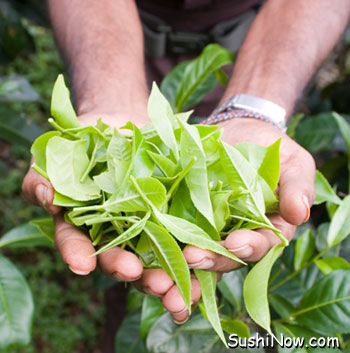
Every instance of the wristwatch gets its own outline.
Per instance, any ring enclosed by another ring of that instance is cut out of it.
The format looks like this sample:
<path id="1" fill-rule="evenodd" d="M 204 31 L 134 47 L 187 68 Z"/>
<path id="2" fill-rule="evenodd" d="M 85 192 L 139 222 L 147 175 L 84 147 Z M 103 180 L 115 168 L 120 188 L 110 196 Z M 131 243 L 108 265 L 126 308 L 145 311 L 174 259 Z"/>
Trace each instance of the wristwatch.
<path id="1" fill-rule="evenodd" d="M 268 100 L 250 95 L 246 94 L 240 94 L 234 96 L 222 104 L 212 112 L 211 116 L 207 119 L 207 123 L 211 123 L 225 120 L 236 117 L 250 117 L 270 122 L 284 131 L 286 130 L 286 121 L 285 123 L 286 112 L 284 108 Z M 238 114 L 222 114 L 228 112 L 236 113 Z M 219 118 L 221 114 L 223 118 Z"/>

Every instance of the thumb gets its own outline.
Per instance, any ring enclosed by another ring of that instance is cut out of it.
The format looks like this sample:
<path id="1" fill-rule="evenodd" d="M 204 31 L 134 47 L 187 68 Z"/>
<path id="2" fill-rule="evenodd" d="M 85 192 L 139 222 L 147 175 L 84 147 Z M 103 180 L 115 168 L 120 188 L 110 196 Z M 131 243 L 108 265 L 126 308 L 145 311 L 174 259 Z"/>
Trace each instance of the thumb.
<path id="1" fill-rule="evenodd" d="M 279 184 L 280 208 L 280 213 L 287 222 L 294 225 L 298 225 L 307 221 L 310 215 L 310 208 L 313 203 L 315 195 L 315 187 L 314 183 L 315 169 L 315 163 L 313 157 L 308 152 L 297 145 L 297 151 L 294 150 L 290 155 L 286 162 L 282 164 L 280 181 Z"/>
<path id="2" fill-rule="evenodd" d="M 49 181 L 36 172 L 34 169 L 30 168 L 27 173 L 23 181 L 22 188 L 24 195 L 29 202 L 33 204 L 38 205 L 44 208 L 48 213 L 53 214 L 57 214 L 61 208 L 53 205 L 54 194 L 54 190 L 52 186 Z"/>

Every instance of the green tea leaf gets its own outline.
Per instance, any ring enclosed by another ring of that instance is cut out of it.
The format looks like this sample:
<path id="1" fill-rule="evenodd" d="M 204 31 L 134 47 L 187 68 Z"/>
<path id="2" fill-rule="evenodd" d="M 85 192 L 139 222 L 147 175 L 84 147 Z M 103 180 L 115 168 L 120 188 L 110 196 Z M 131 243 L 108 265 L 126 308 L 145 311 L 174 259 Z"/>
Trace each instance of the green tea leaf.
<path id="1" fill-rule="evenodd" d="M 331 221 L 328 234 L 327 241 L 329 246 L 335 245 L 339 243 L 347 237 L 350 233 L 350 195 L 349 195 L 343 199 L 340 205 L 336 211 Z"/>
<path id="2" fill-rule="evenodd" d="M 282 334 L 284 338 L 290 337 L 295 339 L 299 339 L 303 338 L 305 343 L 310 342 L 310 338 L 318 338 L 321 336 L 315 332 L 308 328 L 293 324 L 285 324 L 279 323 L 274 325 L 274 329 L 276 334 L 276 337 L 281 343 L 282 339 Z M 287 348 L 287 344 L 285 347 L 278 345 L 278 353 L 321 353 L 325 350 L 321 347 L 313 349 L 307 344 L 303 346 Z M 332 349 L 327 347 L 328 352 L 340 353 L 339 349 Z"/>
<path id="3" fill-rule="evenodd" d="M 243 290 L 244 301 L 248 312 L 251 318 L 260 326 L 270 333 L 271 333 L 270 322 L 270 313 L 268 301 L 268 281 L 273 264 L 277 259 L 284 247 L 281 243 L 271 248 L 267 254 L 256 264 L 248 274 L 245 280 Z"/>
<path id="4" fill-rule="evenodd" d="M 172 111 L 171 106 L 159 90 L 155 82 L 153 82 L 152 89 L 149 99 L 148 104 L 148 114 L 155 128 L 164 144 L 168 146 L 173 153 L 176 160 L 180 159 L 179 158 L 178 147 L 173 130 L 173 126 L 175 123 L 175 117 Z"/>
<path id="5" fill-rule="evenodd" d="M 184 325 L 176 325 L 173 321 L 171 316 L 169 313 L 165 313 L 160 317 L 152 327 L 148 335 L 146 343 L 148 351 L 154 353 L 204 353 L 213 353 L 220 352 L 224 349 L 221 342 L 207 320 L 201 315 L 193 315 Z M 213 345 L 218 342 L 220 346 L 218 350 L 213 351 Z"/>
<path id="6" fill-rule="evenodd" d="M 154 297 L 147 295 L 144 299 L 143 301 L 141 319 L 140 334 L 143 339 L 146 339 L 148 333 L 150 329 L 157 320 L 164 312 L 165 310 L 159 298 Z"/>
<path id="7" fill-rule="evenodd" d="M 191 285 L 189 268 L 179 246 L 172 236 L 163 228 L 156 224 L 148 220 L 144 229 L 150 240 L 154 251 L 158 260 L 166 272 L 175 282 L 188 309 L 189 313 L 191 312 Z"/>
<path id="8" fill-rule="evenodd" d="M 58 192 L 75 200 L 84 201 L 96 199 L 100 197 L 100 189 L 93 181 L 90 177 L 87 177 L 83 183 L 79 182 L 89 163 L 89 160 L 85 150 L 85 141 L 71 141 L 58 136 L 54 136 L 48 142 L 46 151 L 47 169 L 47 173 L 53 186 Z"/>
<path id="9" fill-rule="evenodd" d="M 228 74 L 227 76 L 226 72 L 221 69 L 217 69 L 215 72 L 216 77 L 219 83 L 224 87 L 226 87 L 228 83 L 229 79 Z"/>
<path id="10" fill-rule="evenodd" d="M 250 331 L 248 326 L 242 321 L 238 320 L 228 319 L 224 319 L 222 320 L 221 321 L 221 325 L 223 329 L 224 330 L 231 335 L 232 334 L 236 334 L 238 337 L 247 338 L 249 339 L 250 335 Z"/>
<path id="11" fill-rule="evenodd" d="M 327 275 L 332 272 L 336 270 L 343 269 L 350 269 L 350 263 L 345 259 L 341 257 L 337 256 L 335 257 L 330 257 L 322 259 L 318 259 L 315 263 L 324 274 Z"/>
<path id="12" fill-rule="evenodd" d="M 268 147 L 266 147 L 250 143 L 239 143 L 234 146 L 248 161 L 254 168 L 258 174 L 258 182 L 262 190 L 266 209 L 266 213 L 276 213 L 278 210 L 278 200 L 274 191 L 276 188 L 278 183 L 280 171 L 279 150 L 279 139 L 276 142 Z"/>
<path id="13" fill-rule="evenodd" d="M 140 334 L 140 319 L 141 315 L 139 310 L 133 310 L 127 314 L 125 318 L 122 322 L 120 328 L 119 328 L 115 337 L 115 348 L 116 352 L 121 353 L 147 353 L 146 347 Z"/>
<path id="14" fill-rule="evenodd" d="M 2 236 L 0 239 L 0 247 L 17 247 L 40 246 L 48 246 L 53 247 L 53 241 L 48 239 L 48 237 L 46 236 L 39 230 L 37 226 L 30 223 L 25 223 L 17 227 L 13 228 Z"/>
<path id="15" fill-rule="evenodd" d="M 107 149 L 107 153 L 108 157 L 118 159 L 122 161 L 127 161 L 128 163 L 131 159 L 132 155 L 132 143 L 126 139 L 127 138 L 114 131 L 113 135 L 110 141 Z"/>
<path id="16" fill-rule="evenodd" d="M 341 333 L 350 333 L 350 284 L 349 280 L 350 270 L 336 270 L 331 273 L 317 282 L 306 292 L 301 301 L 292 315 L 295 321 L 300 324 L 307 327 L 312 327 L 313 329 L 326 335 L 333 335 Z"/>
<path id="17" fill-rule="evenodd" d="M 221 326 L 218 309 L 217 307 L 215 294 L 216 290 L 216 276 L 217 276 L 216 272 L 211 272 L 200 270 L 194 269 L 194 272 L 201 286 L 202 298 L 206 312 L 207 317 L 212 326 L 226 347 L 228 348 L 224 334 Z"/>
<path id="18" fill-rule="evenodd" d="M 54 241 L 55 233 L 55 224 L 53 219 L 54 218 L 50 216 L 50 217 L 35 219 L 29 222 L 31 224 L 38 228 L 42 235 L 46 236 L 49 241 L 49 243 L 52 247 Z"/>
<path id="19" fill-rule="evenodd" d="M 317 205 L 327 201 L 340 205 L 341 204 L 341 200 L 337 195 L 327 180 L 320 171 L 316 170 L 315 179 L 316 198 L 315 199 L 314 204 Z"/>
<path id="20" fill-rule="evenodd" d="M 149 146 L 146 141 L 140 130 L 134 125 L 129 122 L 126 126 L 132 128 L 134 134 L 133 143 L 132 156 L 132 160 L 130 165 L 130 175 L 132 175 L 136 178 L 145 177 L 149 177 L 153 174 L 154 165 L 147 152 L 149 150 Z M 126 176 L 129 175 L 127 172 Z"/>
<path id="21" fill-rule="evenodd" d="M 233 189 L 233 190 L 240 189 L 249 196 L 252 202 L 252 211 L 262 220 L 267 219 L 264 215 L 265 209 L 264 199 L 260 185 L 258 183 L 258 178 L 257 173 L 254 169 L 237 149 L 225 143 L 222 143 L 221 154 L 221 158 L 222 166 Z"/>
<path id="22" fill-rule="evenodd" d="M 279 154 L 281 141 L 281 137 L 271 145 L 267 147 L 266 154 L 263 161 L 258 170 L 258 174 L 263 177 L 273 192 L 277 188 L 280 175 L 280 159 Z"/>
<path id="23" fill-rule="evenodd" d="M 184 61 L 179 64 L 175 66 L 172 70 L 168 72 L 162 81 L 160 85 L 160 89 L 162 93 L 166 98 L 173 108 L 175 108 L 175 102 L 176 92 L 183 77 L 184 72 L 186 67 L 190 62 L 191 61 Z"/>
<path id="24" fill-rule="evenodd" d="M 191 223 L 186 220 L 166 214 L 163 214 L 156 209 L 152 209 L 154 214 L 158 220 L 168 231 L 172 233 L 175 238 L 179 241 L 185 244 L 189 244 L 203 249 L 212 251 L 216 253 L 227 257 L 231 259 L 240 263 L 245 264 L 245 263 L 217 242 L 211 239 L 211 237 L 200 228 L 194 224 Z"/>
<path id="25" fill-rule="evenodd" d="M 214 211 L 214 218 L 217 230 L 220 231 L 225 227 L 226 221 L 228 218 L 230 214 L 230 210 L 228 204 L 228 199 L 230 196 L 232 192 L 230 191 L 218 191 L 220 192 L 215 192 L 211 194 L 211 198 Z"/>
<path id="26" fill-rule="evenodd" d="M 86 201 L 77 201 L 73 199 L 59 193 L 60 192 L 55 191 L 54 193 L 54 197 L 53 204 L 57 206 L 66 207 L 73 207 L 84 206 L 86 205 Z"/>
<path id="27" fill-rule="evenodd" d="M 129 181 L 125 187 L 111 197 L 102 205 L 97 207 L 105 210 L 113 212 L 123 212 L 146 211 L 148 210 L 147 206 L 140 195 L 134 187 Z M 157 179 L 150 177 L 144 178 L 138 178 L 137 182 L 141 189 L 147 197 L 153 204 L 155 207 L 159 207 L 163 205 L 166 201 L 166 189 Z M 87 207 L 86 210 L 90 210 Z"/>
<path id="28" fill-rule="evenodd" d="M 277 294 L 269 294 L 269 298 L 268 296 L 270 306 L 276 311 L 281 318 L 288 318 L 292 315 L 291 314 L 294 309 L 294 307 L 290 301 L 281 295 Z"/>
<path id="29" fill-rule="evenodd" d="M 0 319 L 0 349 L 5 349 L 16 344 L 21 346 L 28 344 L 30 341 L 33 313 L 34 313 L 34 305 L 31 291 L 24 277 L 12 263 L 2 255 L 0 255 L 0 310 L 1 314 Z"/>
<path id="30" fill-rule="evenodd" d="M 166 177 L 171 177 L 175 175 L 175 172 L 178 166 L 174 163 L 168 158 L 161 154 L 155 153 L 151 151 L 147 151 L 148 154 L 155 164 L 161 171 Z"/>
<path id="31" fill-rule="evenodd" d="M 185 182 L 183 180 L 179 186 L 175 194 L 172 199 L 171 204 L 169 211 L 169 214 L 180 218 L 185 219 L 194 224 L 196 220 L 196 209 L 191 199 L 189 190 Z"/>
<path id="32" fill-rule="evenodd" d="M 211 74 L 215 74 L 216 70 L 223 66 L 233 62 L 233 54 L 229 51 L 216 44 L 210 44 L 202 51 L 201 55 L 186 66 L 183 76 L 176 92 L 175 102 L 176 112 L 182 111 L 185 104 L 191 100 L 192 105 L 193 104 L 197 103 L 203 96 L 205 92 L 197 93 L 198 88 L 208 79 Z M 200 96 L 195 100 L 190 98 L 194 95 Z"/>
<path id="33" fill-rule="evenodd" d="M 350 154 L 350 126 L 347 122 L 342 116 L 335 112 L 334 113 L 333 111 L 332 116 L 335 120 L 342 135 L 346 144 L 348 150 L 348 154 Z"/>
<path id="34" fill-rule="evenodd" d="M 52 93 L 51 104 L 51 113 L 57 122 L 62 128 L 67 129 L 81 126 L 80 125 L 75 112 L 70 100 L 70 96 L 69 91 L 66 86 L 64 80 L 63 76 L 64 75 L 60 74 L 57 79 L 54 85 Z"/>
<path id="35" fill-rule="evenodd" d="M 114 179 L 115 178 L 115 174 L 110 171 L 112 170 L 107 171 L 93 177 L 93 179 L 95 183 L 99 188 L 105 192 L 112 194 L 114 194 L 117 190 L 117 186 Z"/>
<path id="36" fill-rule="evenodd" d="M 143 219 L 142 219 L 138 222 L 134 224 L 117 237 L 104 246 L 93 254 L 95 256 L 111 248 L 119 245 L 127 241 L 132 239 L 141 233 L 144 228 L 146 223 L 150 216 L 150 213 L 147 213 Z"/>
<path id="37" fill-rule="evenodd" d="M 243 303 L 243 286 L 245 278 L 248 272 L 247 266 L 243 268 L 238 270 L 228 272 L 223 274 L 222 278 L 217 284 L 218 288 L 224 297 L 234 308 L 237 313 L 242 309 Z"/>
<path id="38" fill-rule="evenodd" d="M 181 133 L 180 148 L 180 156 L 182 167 L 185 168 L 193 159 L 194 156 L 196 159 L 192 167 L 186 175 L 185 179 L 190 192 L 191 198 L 194 204 L 201 214 L 210 222 L 213 227 L 215 227 L 213 212 L 208 187 L 208 181 L 206 169 L 206 161 L 205 156 L 197 129 L 194 127 L 179 121 L 182 129 Z"/>
<path id="39" fill-rule="evenodd" d="M 295 248 L 294 267 L 296 271 L 300 269 L 307 263 L 314 253 L 315 249 L 315 240 L 310 229 L 308 229 L 297 239 Z"/>
<path id="40" fill-rule="evenodd" d="M 35 164 L 41 169 L 45 172 L 46 172 L 46 149 L 48 141 L 54 136 L 58 136 L 61 134 L 57 131 L 49 131 L 42 135 L 37 138 L 34 142 L 30 150 L 35 160 Z"/>
<path id="41" fill-rule="evenodd" d="M 338 131 L 337 125 L 335 121 L 332 117 L 331 113 L 322 113 L 317 115 L 311 116 L 304 119 L 297 125 L 296 130 L 296 141 L 302 146 L 310 152 L 314 154 L 318 152 L 331 149 L 335 137 Z"/>

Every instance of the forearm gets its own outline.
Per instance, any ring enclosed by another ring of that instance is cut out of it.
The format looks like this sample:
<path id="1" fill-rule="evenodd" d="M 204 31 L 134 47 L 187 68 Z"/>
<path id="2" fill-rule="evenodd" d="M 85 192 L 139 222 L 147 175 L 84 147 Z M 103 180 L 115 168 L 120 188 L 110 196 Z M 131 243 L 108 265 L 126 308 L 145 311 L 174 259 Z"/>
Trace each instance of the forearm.
<path id="1" fill-rule="evenodd" d="M 223 101 L 236 94 L 245 93 L 261 97 L 272 101 L 284 107 L 287 111 L 287 117 L 291 114 L 295 104 L 306 85 L 317 69 L 333 48 L 344 30 L 349 17 L 350 9 L 349 0 L 269 0 L 258 15 L 249 32 L 237 58 L 234 71 L 224 96 Z"/>
<path id="2" fill-rule="evenodd" d="M 69 69 L 74 91 L 75 105 L 79 115 L 89 113 L 123 115 L 134 112 L 146 114 L 146 104 L 148 95 L 144 70 L 143 37 L 141 26 L 134 1 L 112 0 L 86 0 L 82 1 L 60 0 L 49 0 L 49 11 L 55 35 Z"/>

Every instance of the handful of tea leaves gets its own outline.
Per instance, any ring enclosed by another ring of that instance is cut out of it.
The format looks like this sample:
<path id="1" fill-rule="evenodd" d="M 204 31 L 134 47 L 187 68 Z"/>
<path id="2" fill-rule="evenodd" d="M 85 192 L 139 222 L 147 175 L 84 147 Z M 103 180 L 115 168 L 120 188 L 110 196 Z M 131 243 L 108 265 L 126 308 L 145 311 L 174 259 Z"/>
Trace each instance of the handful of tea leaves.
<path id="1" fill-rule="evenodd" d="M 270 228 L 287 244 L 280 231 L 271 224 L 265 213 L 278 211 L 278 200 L 275 193 L 279 177 L 279 140 L 267 148 L 249 143 L 243 143 L 232 146 L 221 141 L 221 132 L 217 126 L 190 125 L 186 122 L 192 112 L 174 114 L 169 104 L 154 83 L 148 105 L 148 113 L 152 122 L 140 129 L 130 122 L 118 131 L 99 120 L 95 126 L 80 126 L 69 98 L 69 93 L 60 74 L 54 86 L 51 111 L 53 118 L 48 120 L 56 130 L 45 133 L 34 142 L 31 151 L 35 159 L 34 169 L 49 180 L 55 189 L 54 204 L 66 208 L 65 220 L 86 231 L 91 238 L 93 245 L 101 247 L 95 255 L 115 246 L 123 246 L 136 253 L 146 268 L 163 268 L 176 284 L 190 312 L 191 307 L 190 288 L 190 271 L 181 250 L 187 243 L 211 251 L 245 264 L 217 242 L 235 230 L 242 229 Z M 216 274 L 212 272 L 194 270 L 201 285 L 203 301 L 207 318 L 225 343 L 215 300 Z M 246 306 L 253 319 L 262 326 L 269 329 L 254 313 L 254 298 Z M 254 291 L 257 296 L 254 272 L 245 288 Z M 267 283 L 269 272 L 262 274 L 258 273 L 259 279 Z"/>

